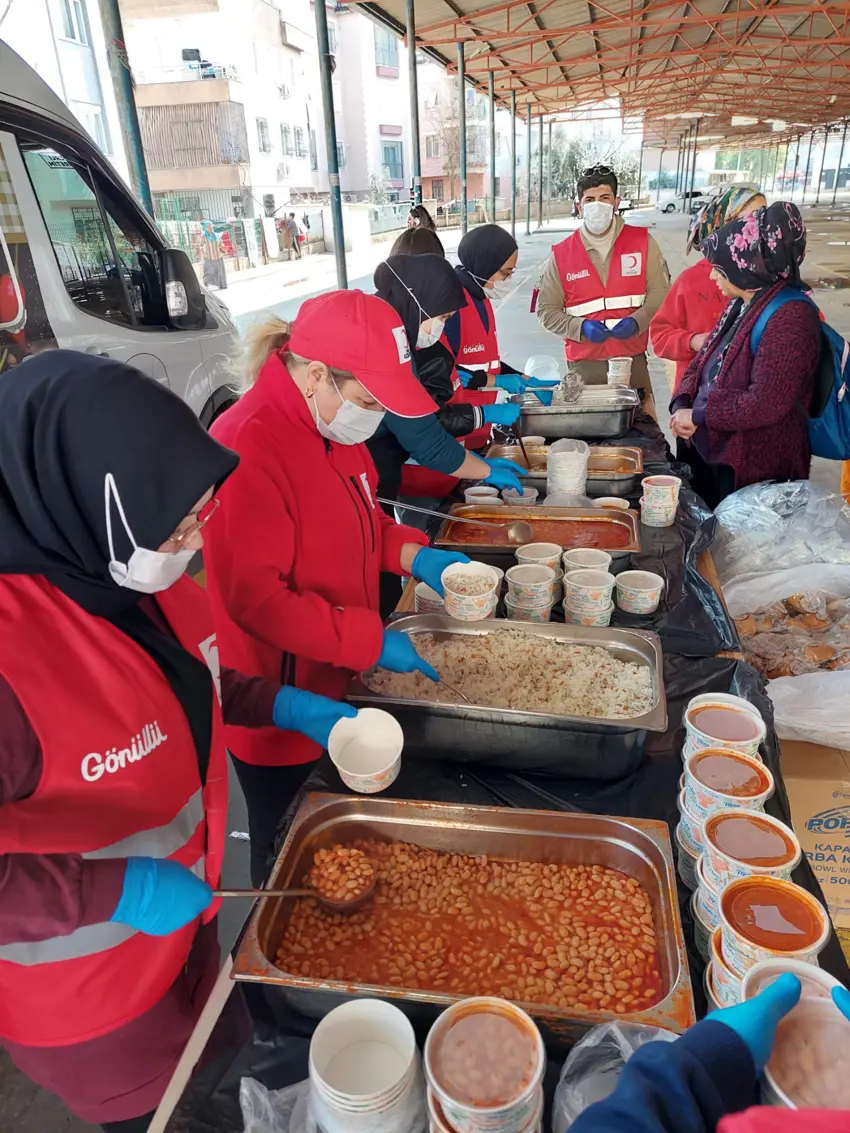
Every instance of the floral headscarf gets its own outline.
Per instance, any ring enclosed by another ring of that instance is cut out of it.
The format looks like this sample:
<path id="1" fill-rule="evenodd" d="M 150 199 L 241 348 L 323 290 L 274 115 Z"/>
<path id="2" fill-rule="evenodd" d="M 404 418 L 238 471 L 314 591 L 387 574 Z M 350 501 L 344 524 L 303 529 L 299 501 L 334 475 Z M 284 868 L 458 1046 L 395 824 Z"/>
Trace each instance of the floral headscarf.
<path id="1" fill-rule="evenodd" d="M 726 224 L 715 232 L 700 246 L 707 260 L 736 287 L 746 291 L 757 291 L 783 280 L 792 286 L 800 286 L 799 266 L 804 259 L 806 246 L 806 229 L 799 210 L 792 202 L 777 202 L 745 217 Z"/>
<path id="2" fill-rule="evenodd" d="M 693 217 L 690 223 L 686 247 L 686 254 L 698 247 L 717 229 L 737 217 L 741 210 L 755 199 L 763 195 L 760 190 L 743 187 L 731 187 L 705 203 Z"/>

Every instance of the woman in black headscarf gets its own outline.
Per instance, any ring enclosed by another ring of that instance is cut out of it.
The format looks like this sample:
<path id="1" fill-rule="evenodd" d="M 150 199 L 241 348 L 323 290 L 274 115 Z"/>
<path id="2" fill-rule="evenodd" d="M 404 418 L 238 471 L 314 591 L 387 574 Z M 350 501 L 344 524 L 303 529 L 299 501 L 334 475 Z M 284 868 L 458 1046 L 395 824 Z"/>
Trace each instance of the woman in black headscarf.
<path id="1" fill-rule="evenodd" d="M 237 467 L 238 457 L 211 438 L 185 403 L 158 383 L 116 361 L 64 350 L 43 352 L 0 381 L 0 1040 L 16 1064 L 36 1082 L 58 1094 L 80 1118 L 123 1133 L 146 1130 L 215 979 L 219 962 L 213 903 L 224 851 L 227 784 L 222 720 L 253 727 L 271 724 L 315 733 L 354 711 L 320 698 L 220 669 L 206 593 L 184 574 L 218 505 L 214 493 Z"/>
<path id="2" fill-rule="evenodd" d="M 805 255 L 806 231 L 800 212 L 793 203 L 779 202 L 718 228 L 700 247 L 712 267 L 710 277 L 729 301 L 708 339 L 686 370 L 671 406 L 671 428 L 679 443 L 679 458 L 691 464 L 693 486 L 712 508 L 734 490 L 759 481 L 807 479 L 811 454 L 808 435 L 807 417 L 823 346 L 818 307 L 803 293 L 799 269 Z"/>

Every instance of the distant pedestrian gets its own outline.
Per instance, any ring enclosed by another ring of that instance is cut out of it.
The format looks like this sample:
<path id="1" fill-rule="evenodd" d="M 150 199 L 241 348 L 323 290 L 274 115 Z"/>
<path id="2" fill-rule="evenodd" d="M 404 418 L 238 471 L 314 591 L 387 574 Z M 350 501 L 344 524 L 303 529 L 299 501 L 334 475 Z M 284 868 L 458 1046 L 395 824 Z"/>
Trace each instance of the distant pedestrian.
<path id="1" fill-rule="evenodd" d="M 409 229 L 425 229 L 436 232 L 436 228 L 435 224 L 430 214 L 426 208 L 420 204 L 412 206 L 409 212 L 407 223 Z"/>
<path id="2" fill-rule="evenodd" d="M 300 229 L 296 220 L 294 212 L 290 212 L 284 222 L 285 229 L 288 233 L 290 242 L 288 246 L 295 251 L 296 258 L 300 259 L 302 254 L 300 245 L 301 235 Z"/>
<path id="3" fill-rule="evenodd" d="M 220 290 L 227 289 L 226 271 L 221 239 L 210 221 L 202 221 L 201 226 L 203 238 L 203 282 L 205 287 L 214 286 Z"/>

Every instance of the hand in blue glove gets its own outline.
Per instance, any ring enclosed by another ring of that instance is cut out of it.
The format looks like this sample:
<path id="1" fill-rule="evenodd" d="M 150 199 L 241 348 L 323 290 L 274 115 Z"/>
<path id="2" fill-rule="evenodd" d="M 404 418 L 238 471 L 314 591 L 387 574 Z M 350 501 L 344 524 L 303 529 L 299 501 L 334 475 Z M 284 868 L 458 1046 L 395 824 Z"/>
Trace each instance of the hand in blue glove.
<path id="1" fill-rule="evenodd" d="M 834 988 L 832 992 L 832 997 L 835 1005 L 842 1014 L 850 1021 L 850 991 L 843 987 L 838 988 Z"/>
<path id="2" fill-rule="evenodd" d="M 541 379 L 530 375 L 527 379 L 527 387 L 530 389 L 553 388 L 559 385 L 561 380 L 560 378 L 548 379 Z"/>
<path id="3" fill-rule="evenodd" d="M 534 396 L 539 400 L 541 404 L 547 407 L 551 406 L 554 396 L 554 390 L 550 390 L 536 389 L 534 392 Z"/>
<path id="4" fill-rule="evenodd" d="M 485 423 L 512 426 L 520 417 L 521 409 L 519 405 L 510 403 L 500 404 L 487 405 L 483 407 L 483 417 Z"/>
<path id="5" fill-rule="evenodd" d="M 418 671 L 437 683 L 440 679 L 440 675 L 436 670 L 419 656 L 408 634 L 398 631 L 387 629 L 384 632 L 382 651 L 376 665 L 394 672 L 406 673 Z"/>
<path id="6" fill-rule="evenodd" d="M 424 547 L 417 552 L 412 564 L 411 573 L 416 579 L 425 583 L 443 597 L 444 591 L 441 579 L 442 572 L 449 566 L 457 563 L 468 564 L 471 560 L 464 554 L 440 551 L 429 547 Z"/>
<path id="7" fill-rule="evenodd" d="M 524 394 L 527 384 L 523 376 L 511 374 L 499 374 L 495 379 L 495 384 L 496 388 L 502 389 L 512 394 Z"/>
<path id="8" fill-rule="evenodd" d="M 127 861 L 122 895 L 110 921 L 127 925 L 145 934 L 157 936 L 169 935 L 195 920 L 213 902 L 213 892 L 209 885 L 184 866 L 171 860 L 146 857 L 129 857 Z"/>
<path id="9" fill-rule="evenodd" d="M 298 731 L 326 749 L 330 732 L 339 719 L 346 717 L 350 718 L 357 715 L 357 710 L 349 705 L 343 704 L 329 698 L 289 686 L 284 686 L 279 691 L 273 704 L 273 719 L 275 726 L 282 730 Z"/>
<path id="10" fill-rule="evenodd" d="M 619 340 L 624 340 L 632 337 L 639 333 L 639 328 L 638 324 L 634 318 L 630 316 L 624 318 L 617 322 L 610 332 L 611 336 Z"/>
<path id="11" fill-rule="evenodd" d="M 464 388 L 468 388 L 473 376 L 471 372 L 457 367 L 457 373 Z"/>
<path id="12" fill-rule="evenodd" d="M 761 1072 L 769 1060 L 779 1022 L 799 1001 L 801 993 L 801 984 L 797 976 L 786 972 L 751 1000 L 710 1013 L 707 1018 L 725 1024 L 739 1036 L 750 1051 L 757 1073 Z"/>
<path id="13" fill-rule="evenodd" d="M 491 468 L 489 476 L 480 483 L 501 489 L 513 489 L 522 496 L 523 487 L 519 478 L 519 470 L 516 464 L 501 458 L 484 459 Z"/>
<path id="14" fill-rule="evenodd" d="M 611 333 L 603 321 L 586 319 L 581 323 L 581 332 L 584 338 L 590 342 L 596 344 L 600 344 L 604 342 L 609 338 Z"/>

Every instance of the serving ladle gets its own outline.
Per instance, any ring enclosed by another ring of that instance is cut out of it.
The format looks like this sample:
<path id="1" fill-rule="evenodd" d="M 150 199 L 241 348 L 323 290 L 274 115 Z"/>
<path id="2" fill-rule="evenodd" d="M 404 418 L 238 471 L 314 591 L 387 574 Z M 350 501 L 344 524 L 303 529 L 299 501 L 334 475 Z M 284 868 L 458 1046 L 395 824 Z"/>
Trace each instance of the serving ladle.
<path id="1" fill-rule="evenodd" d="M 521 545 L 533 542 L 533 529 L 529 523 L 521 520 L 515 520 L 508 523 L 499 523 L 477 519 L 471 519 L 457 515 L 451 515 L 388 499 L 377 497 L 378 502 L 394 508 L 416 512 L 444 520 L 448 519 L 453 523 L 457 522 L 501 530 L 507 530 L 508 540 L 511 544 Z"/>
<path id="2" fill-rule="evenodd" d="M 352 913 L 372 897 L 377 883 L 377 874 L 367 889 L 352 899 L 339 901 L 324 897 L 313 888 L 296 888 L 279 890 L 273 889 L 217 889 L 212 892 L 216 898 L 235 897 L 256 899 L 269 898 L 300 897 L 312 897 L 331 912 L 345 914 Z"/>

